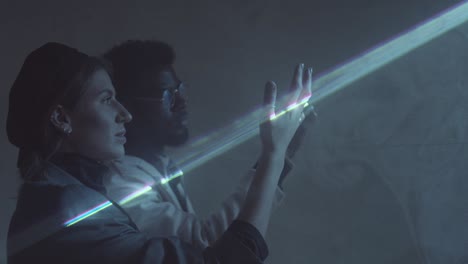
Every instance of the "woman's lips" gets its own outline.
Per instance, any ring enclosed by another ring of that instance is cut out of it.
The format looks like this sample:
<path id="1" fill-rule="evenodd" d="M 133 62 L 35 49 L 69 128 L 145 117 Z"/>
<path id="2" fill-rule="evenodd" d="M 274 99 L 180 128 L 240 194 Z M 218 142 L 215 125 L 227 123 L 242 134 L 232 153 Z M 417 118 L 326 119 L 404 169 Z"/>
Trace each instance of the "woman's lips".
<path id="1" fill-rule="evenodd" d="M 118 142 L 123 144 L 126 143 L 126 137 L 124 136 L 116 136 L 116 138 Z"/>
<path id="2" fill-rule="evenodd" d="M 114 135 L 118 136 L 125 136 L 126 132 L 125 128 L 124 130 L 122 130 Z"/>
<path id="3" fill-rule="evenodd" d="M 116 134 L 115 135 L 115 136 L 119 142 L 123 144 L 126 143 L 126 139 L 125 135 L 126 131 L 124 130 Z"/>

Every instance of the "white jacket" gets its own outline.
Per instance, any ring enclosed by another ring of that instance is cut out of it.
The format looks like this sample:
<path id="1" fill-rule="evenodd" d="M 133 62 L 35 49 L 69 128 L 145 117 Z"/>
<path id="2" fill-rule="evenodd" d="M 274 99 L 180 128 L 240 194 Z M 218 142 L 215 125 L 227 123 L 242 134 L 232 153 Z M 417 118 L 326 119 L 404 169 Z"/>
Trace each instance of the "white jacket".
<path id="1" fill-rule="evenodd" d="M 220 208 L 205 219 L 198 218 L 193 208 L 189 198 L 185 193 L 183 185 L 182 177 L 175 178 L 176 184 L 162 184 L 161 181 L 167 177 L 158 171 L 154 166 L 139 158 L 127 155 L 120 160 L 114 162 L 111 167 L 115 173 L 104 178 L 104 182 L 109 197 L 117 202 L 140 190 L 149 190 L 130 201 L 121 205 L 130 215 L 141 232 L 151 237 L 166 237 L 175 236 L 191 244 L 204 248 L 216 241 L 228 227 L 231 222 L 237 218 L 254 174 L 255 170 L 251 169 L 241 180 L 235 192 L 225 199 Z M 284 194 L 278 187 L 273 206 L 277 207 L 282 201 Z M 186 205 L 180 204 L 179 199 L 183 200 Z M 152 186 L 151 190 L 145 187 Z"/>

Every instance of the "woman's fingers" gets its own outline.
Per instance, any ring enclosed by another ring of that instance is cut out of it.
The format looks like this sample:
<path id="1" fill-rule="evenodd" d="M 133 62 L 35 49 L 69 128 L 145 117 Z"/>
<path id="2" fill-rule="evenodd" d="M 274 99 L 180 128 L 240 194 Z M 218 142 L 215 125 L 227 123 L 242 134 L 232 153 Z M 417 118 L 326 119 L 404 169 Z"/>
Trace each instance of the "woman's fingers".
<path id="1" fill-rule="evenodd" d="M 264 97 L 263 103 L 268 115 L 269 119 L 273 119 L 277 114 L 281 115 L 287 112 L 290 117 L 294 120 L 299 120 L 300 117 L 305 104 L 312 94 L 311 90 L 312 82 L 312 68 L 304 69 L 304 64 L 298 64 L 295 68 L 289 92 L 286 97 L 286 101 L 281 100 L 279 107 L 279 113 L 275 113 L 275 107 L 277 103 L 277 85 L 272 81 L 267 82 L 265 86 Z M 288 104 L 284 105 L 285 101 Z M 301 120 L 305 118 L 301 118 Z"/>
<path id="2" fill-rule="evenodd" d="M 271 81 L 267 82 L 265 86 L 263 104 L 267 121 L 262 123 L 260 127 L 260 133 L 264 147 L 271 150 L 286 151 L 287 147 L 300 124 L 306 117 L 305 113 L 303 112 L 306 100 L 311 96 L 312 72 L 311 68 L 304 70 L 304 64 L 298 64 L 295 69 L 290 88 L 287 95 L 278 102 L 277 97 L 277 87 L 275 83 Z M 278 105 L 278 109 L 274 108 Z"/>
<path id="3" fill-rule="evenodd" d="M 265 86 L 263 103 L 265 108 L 267 108 L 267 112 L 270 119 L 275 116 L 275 109 L 277 92 L 277 88 L 276 84 L 272 81 L 268 81 Z"/>

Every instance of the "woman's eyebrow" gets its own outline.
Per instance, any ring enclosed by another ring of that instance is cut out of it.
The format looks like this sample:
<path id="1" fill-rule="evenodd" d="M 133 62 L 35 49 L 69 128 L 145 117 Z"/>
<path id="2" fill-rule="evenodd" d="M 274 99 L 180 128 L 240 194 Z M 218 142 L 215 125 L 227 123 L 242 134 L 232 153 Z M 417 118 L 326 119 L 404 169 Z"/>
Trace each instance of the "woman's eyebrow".
<path id="1" fill-rule="evenodd" d="M 97 96 L 99 96 L 103 94 L 104 94 L 114 95 L 116 93 L 112 90 L 107 88 L 99 91 L 98 92 Z"/>

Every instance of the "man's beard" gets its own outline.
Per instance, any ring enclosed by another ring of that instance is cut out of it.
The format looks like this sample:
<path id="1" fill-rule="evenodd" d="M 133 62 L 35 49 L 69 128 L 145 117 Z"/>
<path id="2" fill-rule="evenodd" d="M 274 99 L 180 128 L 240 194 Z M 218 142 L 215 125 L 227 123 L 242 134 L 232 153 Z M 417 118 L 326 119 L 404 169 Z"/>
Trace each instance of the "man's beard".
<path id="1" fill-rule="evenodd" d="M 172 131 L 167 135 L 165 145 L 169 146 L 170 147 L 176 147 L 180 146 L 184 144 L 188 141 L 189 137 L 189 131 L 187 127 L 182 127 L 180 128 Z"/>

